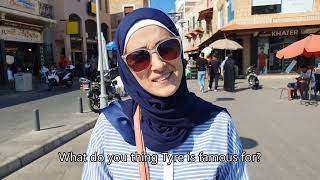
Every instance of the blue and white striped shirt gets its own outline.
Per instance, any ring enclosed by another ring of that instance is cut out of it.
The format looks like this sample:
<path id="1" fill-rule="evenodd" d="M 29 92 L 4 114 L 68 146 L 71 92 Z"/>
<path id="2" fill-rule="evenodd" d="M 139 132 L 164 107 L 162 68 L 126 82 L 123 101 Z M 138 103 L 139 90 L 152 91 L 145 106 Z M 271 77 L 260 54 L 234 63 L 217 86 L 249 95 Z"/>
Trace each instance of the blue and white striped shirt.
<path id="1" fill-rule="evenodd" d="M 167 166 L 168 161 L 164 161 L 164 155 L 158 152 L 154 152 L 148 149 L 146 151 L 150 158 L 148 160 L 150 179 L 155 180 L 153 179 L 198 180 L 214 179 L 221 180 L 245 180 L 249 179 L 247 172 L 246 163 L 240 160 L 240 156 L 243 151 L 240 140 L 232 121 L 229 115 L 223 111 L 213 118 L 194 128 L 185 142 L 181 145 L 168 152 L 175 155 L 180 154 L 183 158 L 179 163 L 178 159 L 169 166 Z M 124 141 L 121 135 L 110 123 L 103 114 L 101 114 L 92 133 L 87 152 L 88 158 L 84 166 L 82 177 L 83 180 L 138 180 L 139 176 L 138 163 L 131 160 L 131 153 L 136 153 L 136 147 L 131 145 Z M 228 155 L 235 155 L 239 160 L 231 162 L 216 159 L 218 156 L 224 158 Z M 168 176 L 167 172 L 168 167 L 174 172 Z M 100 155 L 100 160 L 97 160 L 97 155 Z M 112 162 L 109 161 L 111 158 Z M 194 156 L 194 158 L 189 157 Z"/>

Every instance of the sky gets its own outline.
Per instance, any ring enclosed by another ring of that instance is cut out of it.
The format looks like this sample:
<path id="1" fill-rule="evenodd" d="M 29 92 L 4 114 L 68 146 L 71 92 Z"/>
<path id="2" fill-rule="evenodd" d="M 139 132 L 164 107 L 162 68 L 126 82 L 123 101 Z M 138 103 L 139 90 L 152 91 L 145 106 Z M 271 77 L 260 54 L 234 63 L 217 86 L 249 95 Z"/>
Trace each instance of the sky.
<path id="1" fill-rule="evenodd" d="M 150 0 L 151 2 L 151 7 L 154 8 L 159 9 L 166 13 L 173 12 L 175 11 L 175 0 Z"/>

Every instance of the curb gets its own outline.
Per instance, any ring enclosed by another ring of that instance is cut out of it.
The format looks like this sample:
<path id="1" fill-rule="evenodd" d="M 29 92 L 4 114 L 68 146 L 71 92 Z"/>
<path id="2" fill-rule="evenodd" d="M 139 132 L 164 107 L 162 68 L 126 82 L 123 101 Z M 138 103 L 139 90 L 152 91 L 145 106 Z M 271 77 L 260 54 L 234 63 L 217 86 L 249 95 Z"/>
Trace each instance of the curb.
<path id="1" fill-rule="evenodd" d="M 57 137 L 52 138 L 40 145 L 36 145 L 31 148 L 24 151 L 20 153 L 16 156 L 8 159 L 0 164 L 0 179 L 1 179 L 20 169 L 29 164 L 35 160 L 43 156 L 48 153 L 78 136 L 93 128 L 94 127 L 97 120 L 96 118 L 93 120 L 87 121 L 87 122 L 78 126 L 77 126 L 70 130 L 68 130 L 61 135 L 55 136 Z"/>

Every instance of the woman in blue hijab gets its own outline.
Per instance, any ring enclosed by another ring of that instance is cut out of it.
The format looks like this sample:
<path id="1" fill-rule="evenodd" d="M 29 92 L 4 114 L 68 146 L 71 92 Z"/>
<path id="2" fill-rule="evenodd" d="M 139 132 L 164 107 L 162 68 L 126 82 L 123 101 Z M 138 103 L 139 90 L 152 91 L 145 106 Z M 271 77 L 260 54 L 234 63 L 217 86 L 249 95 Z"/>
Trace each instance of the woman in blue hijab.
<path id="1" fill-rule="evenodd" d="M 115 38 L 117 49 L 117 59 L 119 67 L 119 73 L 125 88 L 131 99 L 120 102 L 115 101 L 102 111 L 94 129 L 89 144 L 87 154 L 88 158 L 83 170 L 82 179 L 178 179 L 248 179 L 245 162 L 240 160 L 243 150 L 234 125 L 226 109 L 219 107 L 205 101 L 188 91 L 185 74 L 182 63 L 183 53 L 181 39 L 174 24 L 168 16 L 159 10 L 148 8 L 141 8 L 132 12 L 124 18 L 118 27 Z M 217 159 L 217 155 L 223 159 Z"/>

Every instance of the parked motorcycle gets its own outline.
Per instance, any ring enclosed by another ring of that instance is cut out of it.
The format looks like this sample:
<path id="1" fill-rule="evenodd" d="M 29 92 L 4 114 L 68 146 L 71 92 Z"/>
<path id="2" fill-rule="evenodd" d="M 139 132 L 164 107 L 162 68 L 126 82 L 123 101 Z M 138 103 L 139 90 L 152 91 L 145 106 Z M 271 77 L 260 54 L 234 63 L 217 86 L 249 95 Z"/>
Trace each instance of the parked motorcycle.
<path id="1" fill-rule="evenodd" d="M 255 71 L 255 68 L 252 66 L 251 66 L 247 69 L 246 74 L 247 74 L 249 87 L 252 89 L 259 89 L 259 80 L 257 75 Z"/>
<path id="2" fill-rule="evenodd" d="M 73 65 L 69 65 L 64 69 L 66 70 L 55 70 L 55 69 L 50 71 L 48 75 L 48 91 L 50 91 L 56 86 L 61 86 L 72 87 L 73 83 L 73 73 L 75 68 Z"/>
<path id="3" fill-rule="evenodd" d="M 80 78 L 79 80 L 81 89 L 87 92 L 87 96 L 89 100 L 89 106 L 92 111 L 96 113 L 100 113 L 100 96 L 99 98 L 101 91 L 100 76 L 97 76 L 94 81 L 84 78 Z M 108 102 L 112 101 L 113 100 L 121 100 L 121 94 L 117 89 L 117 83 L 121 84 L 117 75 L 117 68 L 113 68 L 111 69 L 106 71 L 105 75 L 104 75 L 106 91 L 107 95 Z"/>

